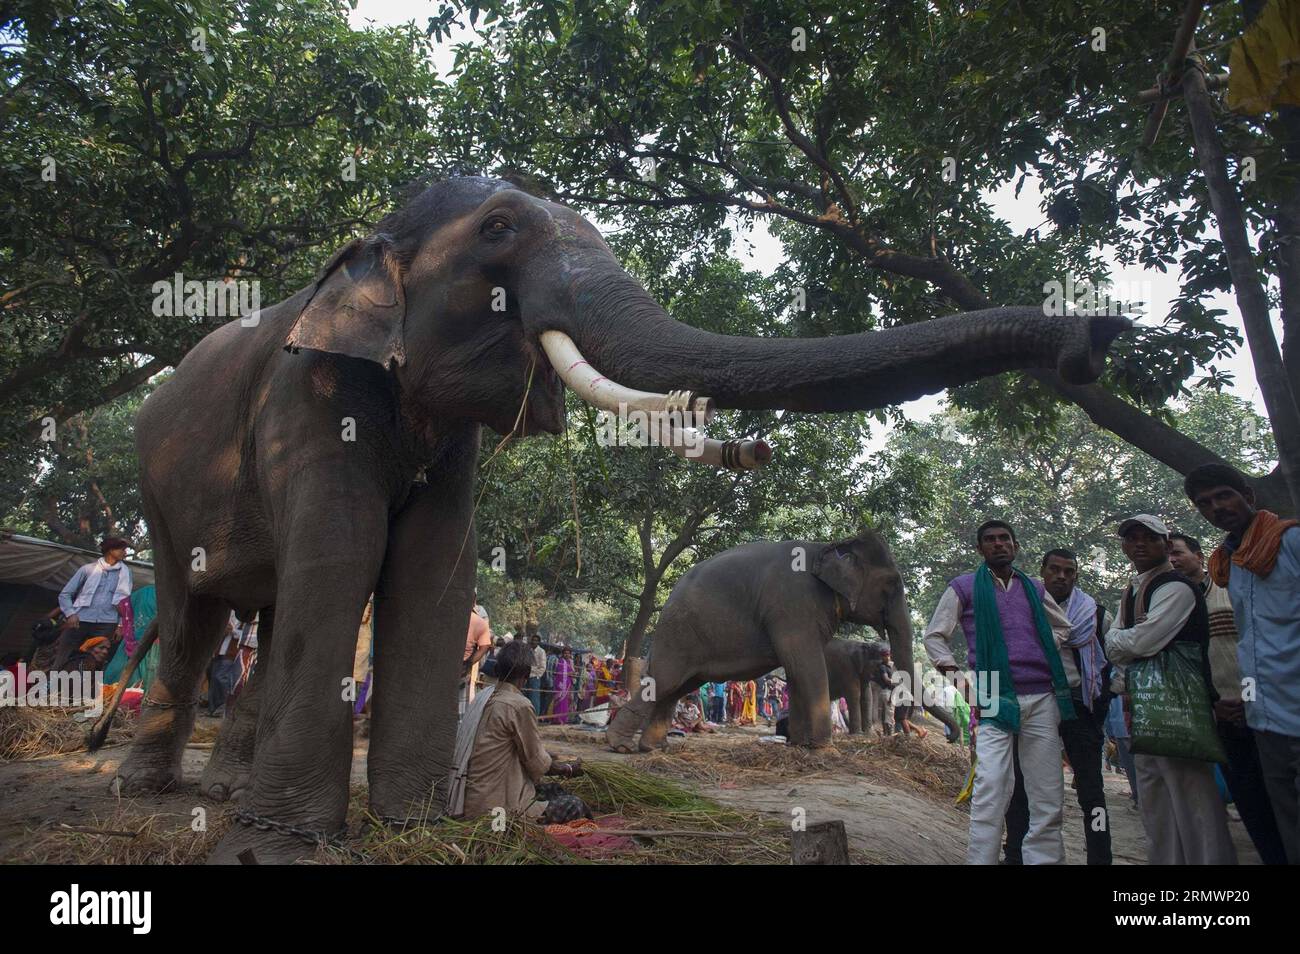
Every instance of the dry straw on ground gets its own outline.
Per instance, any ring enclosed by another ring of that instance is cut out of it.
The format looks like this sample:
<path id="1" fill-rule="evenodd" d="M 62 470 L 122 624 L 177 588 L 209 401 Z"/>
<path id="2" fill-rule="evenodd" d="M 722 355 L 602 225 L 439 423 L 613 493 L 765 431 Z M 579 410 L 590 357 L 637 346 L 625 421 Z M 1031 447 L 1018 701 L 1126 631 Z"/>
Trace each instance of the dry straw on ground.
<path id="1" fill-rule="evenodd" d="M 820 774 L 855 775 L 916 793 L 949 805 L 964 785 L 969 771 L 969 750 L 930 739 L 924 740 L 896 735 L 881 738 L 861 735 L 835 737 L 827 748 L 809 749 L 747 740 L 733 745 L 692 745 L 693 739 L 670 746 L 668 751 L 644 755 L 643 767 L 653 772 L 680 775 L 706 784 L 760 782 L 767 778 L 806 777 Z"/>
<path id="2" fill-rule="evenodd" d="M 2 706 L 0 710 L 0 762 L 25 761 L 86 750 L 86 735 L 93 723 L 74 721 L 73 716 L 81 709 L 58 707 L 18 707 Z M 107 745 L 120 745 L 132 739 L 138 718 L 136 713 L 120 709 L 115 714 Z M 206 722 L 196 725 L 190 742 L 202 744 L 215 743 L 220 730 L 221 722 Z"/>
<path id="3" fill-rule="evenodd" d="M 102 818 L 95 816 L 87 823 L 73 827 L 55 826 L 30 832 L 14 854 L 6 858 L 6 863 L 98 865 L 128 865 L 149 864 L 168 865 L 201 864 L 232 821 L 219 809 L 210 809 L 206 815 L 210 823 L 206 832 L 195 832 L 192 827 L 194 816 L 163 812 L 147 813 L 128 801 L 121 801 L 114 813 Z"/>
<path id="4" fill-rule="evenodd" d="M 75 722 L 72 717 L 80 709 L 57 707 L 6 707 L 0 707 L 0 761 L 22 761 L 83 750 L 86 746 L 86 738 L 91 722 Z M 129 739 L 134 729 L 134 716 L 120 711 L 114 716 L 113 729 L 110 737 L 115 743 Z"/>

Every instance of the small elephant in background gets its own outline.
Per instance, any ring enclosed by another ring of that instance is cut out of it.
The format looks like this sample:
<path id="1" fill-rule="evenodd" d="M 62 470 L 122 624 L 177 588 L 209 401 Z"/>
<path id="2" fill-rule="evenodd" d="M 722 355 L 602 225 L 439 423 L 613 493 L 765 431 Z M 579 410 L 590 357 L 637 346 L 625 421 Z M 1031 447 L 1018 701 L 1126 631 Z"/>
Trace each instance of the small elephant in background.
<path id="1" fill-rule="evenodd" d="M 632 751 L 637 730 L 642 730 L 639 747 L 643 752 L 664 746 L 678 698 L 709 681 L 753 679 L 783 665 L 790 688 L 789 744 L 805 746 L 829 745 L 831 735 L 830 698 L 825 648 L 842 621 L 871 625 L 887 633 L 899 669 L 912 671 L 912 631 L 902 578 L 882 537 L 866 528 L 854 537 L 830 543 L 801 540 L 750 543 L 724 552 L 691 568 L 678 582 L 662 612 L 644 665 L 641 685 L 629 686 L 630 700 L 614 714 L 607 731 L 607 742 L 615 751 Z"/>
<path id="2" fill-rule="evenodd" d="M 824 652 L 828 677 L 829 697 L 833 703 L 842 697 L 847 701 L 849 730 L 852 735 L 866 732 L 870 723 L 870 690 L 872 685 L 878 686 L 886 693 L 891 693 L 893 669 L 888 647 L 879 642 L 833 638 L 826 646 Z"/>
<path id="3" fill-rule="evenodd" d="M 826 645 L 825 654 L 831 700 L 845 699 L 848 705 L 850 734 L 867 733 L 872 723 L 872 697 L 880 701 L 881 696 L 871 691 L 874 687 L 885 694 L 884 699 L 889 700 L 894 690 L 891 649 L 879 641 L 862 641 L 834 638 Z M 921 694 L 922 708 L 947 729 L 950 741 L 960 741 L 960 729 L 949 710 L 926 702 L 928 692 Z M 893 724 L 895 708 L 891 703 L 886 706 L 886 733 Z"/>

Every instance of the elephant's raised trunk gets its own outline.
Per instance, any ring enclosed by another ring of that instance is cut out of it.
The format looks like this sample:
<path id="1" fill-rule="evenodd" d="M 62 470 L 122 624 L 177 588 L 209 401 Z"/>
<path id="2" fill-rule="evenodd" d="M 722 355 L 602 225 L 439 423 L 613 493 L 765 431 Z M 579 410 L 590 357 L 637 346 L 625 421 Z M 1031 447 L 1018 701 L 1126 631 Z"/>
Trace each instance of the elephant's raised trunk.
<path id="1" fill-rule="evenodd" d="M 626 387 L 661 393 L 681 388 L 712 398 L 719 407 L 782 409 L 823 412 L 869 409 L 897 403 L 1003 371 L 1027 367 L 1056 368 L 1067 381 L 1082 383 L 1095 379 L 1103 369 L 1106 347 L 1131 324 L 1123 317 L 1045 317 L 1037 307 L 998 308 L 949 316 L 888 330 L 816 339 L 745 338 L 704 332 L 673 320 L 633 278 L 610 262 L 563 270 L 560 302 L 552 300 L 539 329 L 566 331 L 603 375 Z"/>

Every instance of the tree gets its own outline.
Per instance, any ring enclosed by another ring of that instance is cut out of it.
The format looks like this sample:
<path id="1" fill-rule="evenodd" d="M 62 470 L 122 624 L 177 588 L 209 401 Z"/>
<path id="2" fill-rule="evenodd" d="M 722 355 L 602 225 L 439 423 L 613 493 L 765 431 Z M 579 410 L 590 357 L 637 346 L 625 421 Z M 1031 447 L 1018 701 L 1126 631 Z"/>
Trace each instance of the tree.
<path id="1" fill-rule="evenodd" d="M 492 13 L 481 45 L 460 48 L 455 104 L 441 120 L 455 123 L 461 149 L 546 178 L 560 197 L 634 229 L 646 243 L 688 243 L 726 233 L 729 214 L 767 222 L 785 246 L 787 261 L 779 276 L 791 292 L 803 288 L 809 309 L 788 319 L 800 333 L 846 332 L 931 318 L 945 308 L 1043 300 L 1046 283 L 1105 279 L 1100 250 L 1113 247 L 1122 262 L 1182 270 L 1182 293 L 1164 321 L 1144 323 L 1122 342 L 1103 382 L 1078 388 L 1045 371 L 1009 375 L 960 388 L 953 395 L 963 407 L 995 409 L 1000 425 L 1045 432 L 1061 413 L 1060 398 L 1077 404 L 1096 422 L 1180 472 L 1216 457 L 1211 449 L 1174 428 L 1166 403 L 1198 377 L 1218 388 L 1228 380 L 1216 364 L 1239 345 L 1238 335 L 1204 299 L 1231 286 L 1228 249 L 1206 231 L 1214 224 L 1185 111 L 1171 110 L 1155 145 L 1142 148 L 1143 114 L 1131 101 L 1166 55 L 1178 24 L 1169 7 L 1104 0 L 1089 3 L 1001 0 L 979 5 L 770 1 L 759 5 L 692 0 L 650 6 L 619 0 L 580 5 L 502 2 L 478 5 Z M 1282 278 L 1285 382 L 1268 373 L 1280 398 L 1272 422 L 1285 448 L 1300 444 L 1284 406 L 1300 378 L 1300 258 L 1296 253 L 1297 166 L 1283 146 L 1300 142 L 1294 116 L 1282 110 L 1275 120 L 1220 113 L 1212 118 L 1240 172 L 1248 156 L 1254 178 L 1239 173 L 1233 186 L 1246 225 L 1263 237 L 1252 264 Z M 1044 189 L 1044 224 L 1017 236 L 993 215 L 986 196 L 1002 183 L 1033 175 Z M 1208 11 L 1197 33 L 1208 71 L 1217 72 L 1243 25 L 1236 6 L 1222 3 Z M 1275 510 L 1294 511 L 1296 475 L 1281 467 L 1256 481 L 1257 495 Z"/>
<path id="2" fill-rule="evenodd" d="M 59 430 L 56 440 L 43 444 L 34 474 L 2 478 L 0 499 L 13 504 L 0 511 L 0 526 L 93 550 L 105 535 L 121 536 L 143 546 L 147 536 L 138 488 L 138 469 L 134 450 L 133 425 L 136 412 L 151 388 L 146 386 L 108 404 L 75 415 Z"/>
<path id="3" fill-rule="evenodd" d="M 242 2 L 139 0 L 21 0 L 0 7 L 0 128 L 0 188 L 6 213 L 0 220 L 0 445 L 6 465 L 21 475 L 33 473 L 51 426 L 131 391 L 179 360 L 199 339 L 231 318 L 203 302 L 178 314 L 159 314 L 157 284 L 183 280 L 245 283 L 246 300 L 271 304 L 307 282 L 332 249 L 387 210 L 397 186 L 417 177 L 433 148 L 429 127 L 438 92 L 425 35 L 412 27 L 358 32 L 349 29 L 342 0 L 246 0 Z"/>

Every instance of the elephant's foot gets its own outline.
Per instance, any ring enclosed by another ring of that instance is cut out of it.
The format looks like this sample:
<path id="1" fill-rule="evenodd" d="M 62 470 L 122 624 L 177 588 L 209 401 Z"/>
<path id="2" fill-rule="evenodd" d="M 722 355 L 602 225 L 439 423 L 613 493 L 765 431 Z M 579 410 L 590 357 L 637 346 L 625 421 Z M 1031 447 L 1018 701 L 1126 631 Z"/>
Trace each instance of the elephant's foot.
<path id="1" fill-rule="evenodd" d="M 234 800 L 250 787 L 253 769 L 254 742 L 256 727 L 249 719 L 242 722 L 232 720 L 223 730 L 204 769 L 200 783 L 200 790 L 204 795 L 217 801 Z"/>
<path id="2" fill-rule="evenodd" d="M 626 706 L 615 711 L 606 727 L 606 742 L 610 750 L 624 754 L 630 754 L 636 751 L 635 740 L 640 721 L 634 710 Z"/>
<path id="3" fill-rule="evenodd" d="M 173 704 L 164 686 L 156 683 L 151 693 L 156 702 L 147 701 L 142 708 L 134 739 L 126 757 L 118 769 L 111 787 L 114 794 L 124 795 L 158 794 L 182 784 L 182 758 L 194 724 L 194 708 L 187 704 Z"/>
<path id="4" fill-rule="evenodd" d="M 148 764 L 139 759 L 129 757 L 119 768 L 112 781 L 110 789 L 115 796 L 124 797 L 159 794 L 172 790 L 182 784 L 182 777 L 178 766 L 174 768 L 168 764 Z"/>
<path id="5" fill-rule="evenodd" d="M 668 725 L 652 721 L 641 734 L 638 747 L 640 752 L 649 752 L 657 750 L 666 750 L 668 746 Z"/>
<path id="6" fill-rule="evenodd" d="M 237 821 L 206 858 L 206 865 L 271 864 L 290 864 L 312 858 L 316 851 L 316 845 L 300 836 L 259 829 L 253 825 Z"/>
<path id="7" fill-rule="evenodd" d="M 251 787 L 252 766 L 232 757 L 222 759 L 218 758 L 219 753 L 214 751 L 213 756 L 204 770 L 200 783 L 200 790 L 203 795 L 216 801 L 237 800 Z"/>

